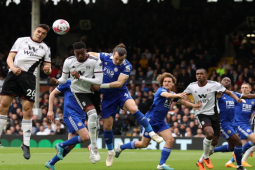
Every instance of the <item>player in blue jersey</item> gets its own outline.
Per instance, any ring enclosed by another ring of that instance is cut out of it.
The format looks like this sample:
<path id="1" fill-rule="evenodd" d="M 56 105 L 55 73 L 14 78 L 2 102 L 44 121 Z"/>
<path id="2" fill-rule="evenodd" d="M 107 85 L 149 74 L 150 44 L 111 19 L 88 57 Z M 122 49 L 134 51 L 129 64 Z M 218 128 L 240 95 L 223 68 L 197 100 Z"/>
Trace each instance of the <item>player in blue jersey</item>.
<path id="1" fill-rule="evenodd" d="M 240 103 L 236 105 L 235 110 L 235 121 L 237 128 L 237 132 L 239 135 L 242 141 L 243 146 L 242 151 L 243 153 L 248 149 L 254 146 L 255 144 L 255 133 L 251 130 L 250 121 L 252 113 L 255 107 L 255 99 L 249 99 L 244 101 L 246 101 L 246 103 Z M 243 95 L 247 95 L 254 96 L 254 94 L 250 94 L 251 90 L 251 85 L 247 83 L 243 83 L 245 84 L 242 84 L 241 89 Z M 234 162 L 234 158 L 233 158 L 226 164 L 232 163 Z M 242 161 L 243 166 L 244 166 L 248 165 L 246 164 L 243 162 Z M 250 97 L 253 98 L 255 97 Z"/>
<path id="2" fill-rule="evenodd" d="M 102 62 L 103 70 L 103 84 L 100 85 L 101 91 L 103 95 L 102 106 L 102 116 L 104 132 L 104 137 L 105 141 L 108 151 L 106 162 L 106 166 L 112 166 L 114 155 L 115 157 L 115 152 L 113 149 L 113 134 L 112 130 L 113 122 L 115 116 L 117 112 L 117 108 L 120 106 L 123 109 L 130 112 L 146 130 L 149 134 L 152 139 L 159 143 L 164 140 L 154 132 L 148 121 L 144 115 L 138 109 L 134 101 L 130 95 L 126 86 L 126 82 L 129 76 L 132 69 L 132 65 L 126 59 L 127 53 L 125 45 L 121 43 L 114 48 L 113 53 L 99 53 L 89 52 L 89 54 L 95 56 L 100 57 Z"/>
<path id="3" fill-rule="evenodd" d="M 157 133 L 163 138 L 166 143 L 161 153 L 161 158 L 158 166 L 157 167 L 158 170 L 164 169 L 165 170 L 174 170 L 165 164 L 171 152 L 171 149 L 174 143 L 174 139 L 172 136 L 171 130 L 164 120 L 171 106 L 172 102 L 177 102 L 178 100 L 186 97 L 187 93 L 182 93 L 176 94 L 171 91 L 172 88 L 176 82 L 176 78 L 172 74 L 168 73 L 163 74 L 158 76 L 157 80 L 158 80 L 160 87 L 157 91 L 154 96 L 154 100 L 150 110 L 146 113 L 146 117 L 151 125 L 153 130 Z M 134 141 L 124 144 L 120 142 L 116 151 L 116 158 L 118 158 L 120 154 L 123 150 L 127 149 L 146 148 L 150 143 L 151 139 L 144 127 L 142 127 L 141 130 L 143 136 L 141 141 Z M 195 104 L 188 102 L 184 100 L 180 100 L 180 103 L 190 107 L 197 108 L 201 107 L 201 103 Z"/>
<path id="4" fill-rule="evenodd" d="M 221 94 L 220 98 L 218 99 L 218 103 L 220 110 L 220 119 L 222 136 L 228 141 L 228 145 L 224 145 L 216 148 L 213 148 L 217 145 L 219 137 L 214 137 L 211 145 L 210 148 L 211 153 L 214 152 L 227 152 L 234 151 L 235 155 L 237 155 L 236 158 L 238 167 L 237 168 L 238 170 L 242 170 L 243 168 L 241 163 L 242 155 L 242 145 L 241 140 L 237 134 L 236 133 L 236 128 L 234 119 L 235 115 L 235 105 L 239 104 L 239 103 L 229 96 L 225 94 Z M 223 77 L 221 84 L 227 89 L 229 89 L 231 85 L 231 81 L 230 78 L 226 77 L 224 79 Z M 245 99 L 254 97 L 251 95 L 244 95 L 246 94 L 241 95 L 240 93 L 233 92 L 234 94 L 240 98 L 245 98 Z M 236 166 L 232 165 L 226 164 L 226 167 L 231 167 L 236 168 Z"/>
<path id="5" fill-rule="evenodd" d="M 85 113 L 81 108 L 75 99 L 72 93 L 70 88 L 71 82 L 69 79 L 65 84 L 62 84 L 58 86 L 50 93 L 49 100 L 49 107 L 48 111 L 47 116 L 50 121 L 54 121 L 53 102 L 55 95 L 60 94 L 58 93 L 64 92 L 64 110 L 63 115 L 64 121 L 67 127 L 69 132 L 68 136 L 68 140 L 61 143 L 54 145 L 58 152 L 59 151 L 50 161 L 45 164 L 45 168 L 46 167 L 51 170 L 55 170 L 54 166 L 57 161 L 61 160 L 74 148 L 76 144 L 84 142 L 88 140 L 89 140 L 89 133 L 86 128 L 84 124 L 85 118 Z"/>

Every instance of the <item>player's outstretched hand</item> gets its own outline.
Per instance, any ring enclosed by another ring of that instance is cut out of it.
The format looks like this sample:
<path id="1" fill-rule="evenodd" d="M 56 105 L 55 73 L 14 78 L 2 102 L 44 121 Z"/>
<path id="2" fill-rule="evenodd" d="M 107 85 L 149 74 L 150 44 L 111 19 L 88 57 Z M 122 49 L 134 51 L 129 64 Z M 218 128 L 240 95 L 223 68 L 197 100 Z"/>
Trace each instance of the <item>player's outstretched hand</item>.
<path id="1" fill-rule="evenodd" d="M 48 118 L 50 122 L 54 121 L 54 112 L 52 111 L 48 111 L 47 115 L 47 119 Z"/>
<path id="2" fill-rule="evenodd" d="M 187 93 L 185 92 L 181 93 L 178 94 L 179 98 L 184 99 L 186 99 L 187 95 Z"/>
<path id="3" fill-rule="evenodd" d="M 51 73 L 51 69 L 50 66 L 46 65 L 43 67 L 43 69 L 44 73 L 48 75 L 49 74 Z"/>
<path id="4" fill-rule="evenodd" d="M 199 100 L 194 106 L 193 108 L 196 110 L 200 110 L 200 109 L 202 105 L 202 104 Z"/>
<path id="5" fill-rule="evenodd" d="M 72 71 L 71 74 L 73 76 L 77 79 L 81 78 L 80 77 L 79 73 L 76 71 Z"/>
<path id="6" fill-rule="evenodd" d="M 52 77 L 50 80 L 50 83 L 54 84 L 58 84 L 58 80 L 57 79 Z"/>
<path id="7" fill-rule="evenodd" d="M 94 85 L 92 83 L 90 89 L 92 92 L 100 89 L 100 86 L 98 85 Z"/>
<path id="8" fill-rule="evenodd" d="M 12 67 L 11 69 L 14 74 L 18 76 L 19 75 L 21 74 L 21 69 L 17 67 Z"/>
<path id="9" fill-rule="evenodd" d="M 244 99 L 244 102 L 243 101 L 243 99 L 240 99 L 240 98 L 236 100 L 238 103 L 242 103 L 243 102 L 244 103 L 246 103 Z"/>

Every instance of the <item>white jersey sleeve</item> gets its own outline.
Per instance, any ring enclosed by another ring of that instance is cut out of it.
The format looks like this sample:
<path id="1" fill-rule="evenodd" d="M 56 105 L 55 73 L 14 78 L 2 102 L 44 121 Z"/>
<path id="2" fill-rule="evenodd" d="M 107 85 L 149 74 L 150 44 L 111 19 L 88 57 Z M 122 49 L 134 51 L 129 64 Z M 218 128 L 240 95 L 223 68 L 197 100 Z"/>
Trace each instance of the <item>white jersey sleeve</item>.
<path id="1" fill-rule="evenodd" d="M 59 84 L 63 84 L 67 82 L 69 73 L 69 71 L 70 73 L 69 62 L 68 58 L 67 58 L 64 63 L 61 77 L 58 79 Z"/>
<path id="2" fill-rule="evenodd" d="M 100 59 L 98 57 L 98 59 L 95 65 L 94 66 L 94 73 L 102 73 L 102 63 Z"/>
<path id="3" fill-rule="evenodd" d="M 192 92 L 190 84 L 184 91 L 185 92 L 187 92 L 189 94 L 193 93 Z"/>
<path id="4" fill-rule="evenodd" d="M 223 92 L 227 89 L 219 83 L 217 82 L 216 81 L 214 87 L 213 85 L 214 89 L 213 91 L 219 92 Z"/>
<path id="5" fill-rule="evenodd" d="M 20 47 L 20 45 L 23 39 L 22 38 L 18 38 L 12 47 L 10 51 L 11 52 L 13 52 L 17 53 L 19 51 Z"/>
<path id="6" fill-rule="evenodd" d="M 49 47 L 48 50 L 47 50 L 44 58 L 44 62 L 51 63 L 51 52 Z"/>

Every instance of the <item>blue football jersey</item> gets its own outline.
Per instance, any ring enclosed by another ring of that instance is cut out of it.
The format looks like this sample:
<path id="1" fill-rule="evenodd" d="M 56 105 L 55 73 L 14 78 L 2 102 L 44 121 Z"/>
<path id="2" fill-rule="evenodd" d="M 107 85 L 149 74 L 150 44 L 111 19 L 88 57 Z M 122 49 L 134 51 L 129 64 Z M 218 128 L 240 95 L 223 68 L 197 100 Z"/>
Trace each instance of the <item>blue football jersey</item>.
<path id="1" fill-rule="evenodd" d="M 70 88 L 71 82 L 71 80 L 69 80 L 64 84 L 62 84 L 56 87 L 56 88 L 59 92 L 63 92 L 64 94 L 64 106 L 63 117 L 76 116 L 81 119 L 84 119 L 85 117 L 85 111 L 83 111 L 75 99 L 72 93 Z"/>
<path id="2" fill-rule="evenodd" d="M 246 125 L 250 126 L 250 119 L 255 106 L 255 99 L 245 99 L 246 103 L 237 103 L 236 101 L 237 105 L 236 103 L 235 114 L 235 120 L 237 124 L 237 125 L 242 124 L 248 124 Z"/>
<path id="3" fill-rule="evenodd" d="M 122 64 L 118 66 L 113 63 L 113 57 L 112 53 L 100 53 L 100 58 L 102 62 L 103 74 L 104 74 L 103 79 L 103 83 L 110 83 L 118 80 L 119 75 L 122 74 L 129 76 L 132 69 L 132 65 L 130 64 L 128 60 L 125 59 Z M 103 89 L 100 90 L 104 93 L 113 93 L 117 91 L 125 91 L 127 90 L 126 83 L 126 81 L 121 88 Z"/>
<path id="4" fill-rule="evenodd" d="M 221 122 L 230 122 L 234 123 L 235 117 L 234 119 L 235 115 L 235 104 L 238 102 L 234 102 L 236 101 L 231 97 L 225 94 L 223 94 L 223 95 L 219 100 L 218 98 L 218 103 L 220 111 L 220 118 Z M 241 96 L 241 94 L 239 93 L 233 92 L 234 94 L 240 98 Z"/>
<path id="5" fill-rule="evenodd" d="M 155 94 L 154 97 L 153 103 L 150 110 L 146 113 L 146 117 L 153 121 L 164 121 L 165 118 L 170 108 L 172 101 L 165 97 L 163 97 L 160 95 L 164 92 L 168 92 L 166 88 L 162 87 L 160 87 Z M 173 101 L 177 102 L 180 99 L 174 99 Z M 175 93 L 173 92 L 171 91 L 171 93 Z"/>

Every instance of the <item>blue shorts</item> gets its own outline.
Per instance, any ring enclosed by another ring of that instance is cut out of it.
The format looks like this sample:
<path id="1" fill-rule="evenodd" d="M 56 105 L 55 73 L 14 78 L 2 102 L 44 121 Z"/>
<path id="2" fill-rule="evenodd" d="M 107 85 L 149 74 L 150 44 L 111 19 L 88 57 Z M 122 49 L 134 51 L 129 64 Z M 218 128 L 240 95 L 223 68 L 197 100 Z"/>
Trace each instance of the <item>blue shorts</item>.
<path id="1" fill-rule="evenodd" d="M 129 93 L 128 91 L 116 91 L 116 93 L 114 94 L 104 93 L 103 95 L 103 99 L 101 104 L 102 106 L 102 114 L 101 118 L 109 118 L 111 115 L 114 119 L 117 112 L 119 106 L 120 107 L 122 108 L 123 104 L 124 106 L 125 101 L 132 98 Z"/>
<path id="2" fill-rule="evenodd" d="M 68 133 L 70 133 L 75 134 L 76 132 L 77 131 L 83 128 L 86 128 L 84 124 L 85 119 L 86 118 L 82 119 L 76 116 L 70 116 L 68 117 L 64 117 L 64 121 L 66 125 L 68 128 Z"/>
<path id="3" fill-rule="evenodd" d="M 150 124 L 152 128 L 155 133 L 158 133 L 167 129 L 169 129 L 169 127 L 166 123 L 165 121 L 159 122 L 153 122 L 149 121 Z M 144 127 L 141 127 L 141 132 L 143 136 L 143 137 L 151 139 L 150 138 L 152 137 L 150 137 L 148 132 L 146 132 Z"/>
<path id="4" fill-rule="evenodd" d="M 225 123 L 221 124 L 221 129 L 222 135 L 225 139 L 226 140 L 233 135 L 236 134 L 236 126 L 232 125 L 234 124 L 228 124 L 230 123 L 224 124 Z"/>
<path id="5" fill-rule="evenodd" d="M 249 125 L 238 125 L 237 128 L 237 132 L 241 139 L 242 140 L 246 140 L 250 134 L 251 134 L 254 132 L 251 130 L 251 126 Z"/>

